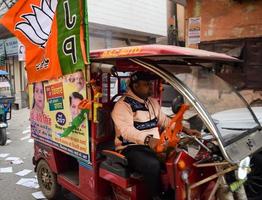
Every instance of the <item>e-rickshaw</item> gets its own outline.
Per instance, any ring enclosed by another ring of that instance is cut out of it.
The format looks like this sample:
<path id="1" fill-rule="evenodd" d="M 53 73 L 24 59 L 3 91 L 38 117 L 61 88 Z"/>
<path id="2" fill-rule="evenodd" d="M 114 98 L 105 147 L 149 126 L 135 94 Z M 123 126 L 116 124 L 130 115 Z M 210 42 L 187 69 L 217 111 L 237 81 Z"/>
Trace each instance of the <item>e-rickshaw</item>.
<path id="1" fill-rule="evenodd" d="M 13 103 L 15 99 L 11 85 L 10 81 L 8 78 L 8 72 L 1 70 L 0 71 L 0 145 L 5 145 L 7 140 L 7 135 L 6 130 L 8 126 L 8 122 L 7 121 L 11 119 L 11 111 L 12 103 Z"/>
<path id="2" fill-rule="evenodd" d="M 201 50 L 161 45 L 146 45 L 90 51 L 91 64 L 87 66 L 85 71 L 87 99 L 82 99 L 78 107 L 81 111 L 73 120 L 70 127 L 65 129 L 63 133 L 55 133 L 58 141 L 62 141 L 68 137 L 73 140 L 73 135 L 78 133 L 71 130 L 81 127 L 85 118 L 88 132 L 85 145 L 89 146 L 87 156 L 73 150 L 75 146 L 65 141 L 62 145 L 50 139 L 50 134 L 44 137 L 31 133 L 35 140 L 33 160 L 40 188 L 47 199 L 57 199 L 61 194 L 61 188 L 68 190 L 80 198 L 85 200 L 106 199 L 129 200 L 148 199 L 147 191 L 141 176 L 137 172 L 129 171 L 127 159 L 114 149 L 114 125 L 110 115 L 115 103 L 126 91 L 130 74 L 135 71 L 146 71 L 159 77 L 154 83 L 154 97 L 158 99 L 163 111 L 172 119 L 170 125 L 164 130 L 160 130 L 161 134 L 157 151 L 165 166 L 162 172 L 162 191 L 169 194 L 168 199 L 184 200 L 195 199 L 247 199 L 244 185 L 248 182 L 247 190 L 251 191 L 248 195 L 252 195 L 252 183 L 249 183 L 248 176 L 251 168 L 250 159 L 253 154 L 262 148 L 262 138 L 261 123 L 254 112 L 240 95 L 224 81 L 216 76 L 213 69 L 215 65 L 229 63 L 233 64 L 239 61 L 238 59 L 222 54 Z M 200 139 L 181 132 L 182 125 L 190 128 L 199 130 L 202 135 Z M 62 125 L 66 120 L 62 113 L 58 112 L 55 117 Z M 240 108 L 243 115 L 239 118 L 234 115 Z M 164 143 L 168 144 L 169 148 L 162 148 Z M 44 88 L 49 91 L 49 85 Z M 31 124 L 32 129 L 36 128 Z"/>

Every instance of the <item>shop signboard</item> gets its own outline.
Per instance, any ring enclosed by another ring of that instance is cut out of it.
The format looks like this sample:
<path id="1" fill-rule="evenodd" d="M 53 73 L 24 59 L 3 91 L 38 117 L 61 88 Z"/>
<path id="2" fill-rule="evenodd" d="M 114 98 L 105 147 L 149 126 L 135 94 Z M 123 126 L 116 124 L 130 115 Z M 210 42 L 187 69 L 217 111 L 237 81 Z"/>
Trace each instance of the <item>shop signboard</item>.
<path id="1" fill-rule="evenodd" d="M 4 40 L 0 40 L 0 68 L 3 69 L 5 68 L 3 68 L 5 64 L 5 53 Z"/>
<path id="2" fill-rule="evenodd" d="M 4 40 L 0 40 L 0 56 L 4 56 L 5 54 Z"/>
<path id="3" fill-rule="evenodd" d="M 7 56 L 14 56 L 18 54 L 18 40 L 14 37 L 10 38 L 9 38 L 5 40 L 5 48 Z"/>

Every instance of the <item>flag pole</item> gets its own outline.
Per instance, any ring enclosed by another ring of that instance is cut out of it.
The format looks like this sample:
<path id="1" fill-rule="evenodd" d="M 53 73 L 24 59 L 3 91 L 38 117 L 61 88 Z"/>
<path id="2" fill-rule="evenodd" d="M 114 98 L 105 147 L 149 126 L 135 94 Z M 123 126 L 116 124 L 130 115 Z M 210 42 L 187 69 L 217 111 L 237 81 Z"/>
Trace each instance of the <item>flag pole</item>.
<path id="1" fill-rule="evenodd" d="M 90 50 L 89 43 L 89 33 L 88 18 L 88 5 L 87 1 L 89 0 L 83 0 L 84 2 L 84 21 L 83 19 L 84 23 L 84 38 L 85 42 L 86 54 L 87 58 L 86 58 L 88 63 L 90 63 L 89 54 Z"/>
<path id="2" fill-rule="evenodd" d="M 86 81 L 87 85 L 86 86 L 87 98 L 91 103 L 92 97 L 91 97 L 92 95 L 90 81 L 91 81 L 90 66 L 91 68 L 89 54 L 90 50 L 89 41 L 89 34 L 88 17 L 88 5 L 87 1 L 89 0 L 83 0 L 84 2 L 84 11 L 83 15 L 84 19 L 83 18 L 84 24 L 84 37 L 85 45 L 86 55 L 86 59 L 88 63 L 85 67 L 86 69 Z M 91 120 L 92 118 L 92 108 L 88 114 L 88 119 Z"/>

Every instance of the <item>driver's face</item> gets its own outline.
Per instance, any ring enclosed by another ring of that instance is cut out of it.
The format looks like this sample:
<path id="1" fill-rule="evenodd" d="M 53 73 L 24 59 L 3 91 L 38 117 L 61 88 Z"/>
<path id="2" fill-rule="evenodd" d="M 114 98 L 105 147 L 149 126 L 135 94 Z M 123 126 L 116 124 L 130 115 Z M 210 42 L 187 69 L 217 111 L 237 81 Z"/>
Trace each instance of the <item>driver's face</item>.
<path id="1" fill-rule="evenodd" d="M 138 82 L 134 84 L 134 88 L 135 92 L 140 98 L 145 99 L 151 96 L 152 96 L 153 92 L 153 81 L 151 81 L 139 80 Z"/>

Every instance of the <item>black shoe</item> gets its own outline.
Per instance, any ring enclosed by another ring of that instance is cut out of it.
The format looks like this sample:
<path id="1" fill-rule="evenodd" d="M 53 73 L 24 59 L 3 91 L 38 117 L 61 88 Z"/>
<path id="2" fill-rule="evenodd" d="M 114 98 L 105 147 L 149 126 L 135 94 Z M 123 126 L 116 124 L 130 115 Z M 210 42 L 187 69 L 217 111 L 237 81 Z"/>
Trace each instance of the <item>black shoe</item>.
<path id="1" fill-rule="evenodd" d="M 161 197 L 162 200 L 174 200 L 175 199 L 175 195 L 174 190 L 170 189 L 167 191 L 162 193 L 160 197 Z"/>
<path id="2" fill-rule="evenodd" d="M 153 199 L 151 200 L 162 200 L 159 196 L 155 196 L 151 198 Z"/>

